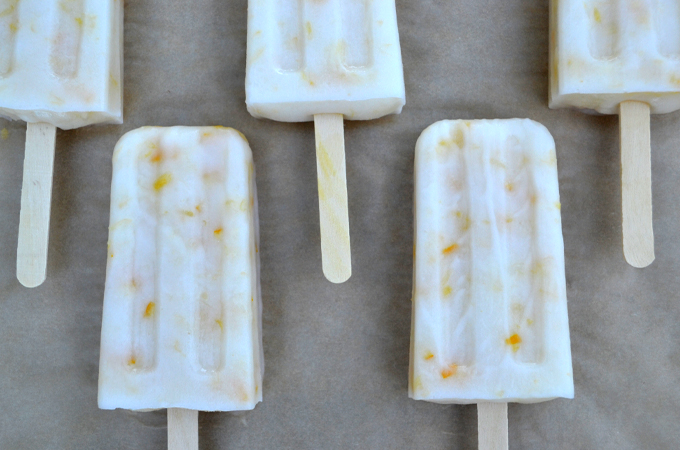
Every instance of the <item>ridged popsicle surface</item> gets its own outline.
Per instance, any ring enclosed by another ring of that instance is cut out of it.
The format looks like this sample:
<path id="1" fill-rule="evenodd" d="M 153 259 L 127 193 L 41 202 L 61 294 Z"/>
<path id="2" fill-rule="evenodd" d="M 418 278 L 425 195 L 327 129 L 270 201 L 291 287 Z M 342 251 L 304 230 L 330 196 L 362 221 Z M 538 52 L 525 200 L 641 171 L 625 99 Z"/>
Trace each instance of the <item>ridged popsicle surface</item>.
<path id="1" fill-rule="evenodd" d="M 636 100 L 650 104 L 652 113 L 667 113 L 680 109 L 680 0 L 551 0 L 550 45 L 550 104 L 551 108 L 572 107 L 605 114 L 618 114 L 620 103 L 627 100 Z"/>
<path id="2" fill-rule="evenodd" d="M 558 183 L 554 140 L 543 126 L 529 120 L 451 121 L 438 122 L 424 131 L 417 143 L 415 178 L 415 261 L 410 386 L 410 397 L 417 399 L 445 403 L 476 403 L 480 401 L 501 401 L 536 402 L 558 397 L 573 397 L 573 387 Z"/>
<path id="3" fill-rule="evenodd" d="M 144 409 L 176 407 L 208 411 L 252 409 L 261 399 L 262 360 L 256 193 L 251 152 L 245 139 L 236 130 L 213 127 L 189 128 L 154 128 L 148 127 L 126 134 L 119 142 L 114 153 L 108 262 L 103 317 L 98 405 L 102 408 Z"/>
<path id="4" fill-rule="evenodd" d="M 290 122 L 311 121 L 314 114 L 329 113 L 343 114 L 346 119 L 366 120 L 400 112 L 405 101 L 403 71 L 394 0 L 332 0 L 316 1 L 294 0 L 249 0 L 246 88 L 246 101 L 249 112 L 255 116 Z"/>
<path id="5" fill-rule="evenodd" d="M 98 123 L 122 123 L 122 74 L 123 0 L 0 0 L 0 115 L 29 122 L 43 122 L 67 129 Z"/>

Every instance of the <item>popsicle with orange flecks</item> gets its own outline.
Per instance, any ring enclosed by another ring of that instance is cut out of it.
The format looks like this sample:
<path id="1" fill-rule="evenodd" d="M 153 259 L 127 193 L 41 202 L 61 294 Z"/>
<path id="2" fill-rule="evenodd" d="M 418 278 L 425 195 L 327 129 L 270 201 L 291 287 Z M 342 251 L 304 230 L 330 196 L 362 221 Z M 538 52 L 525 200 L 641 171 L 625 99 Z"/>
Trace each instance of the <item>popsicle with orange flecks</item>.
<path id="1" fill-rule="evenodd" d="M 541 125 L 530 120 L 444 121 L 436 123 L 423 132 L 417 143 L 415 169 L 415 265 L 409 394 L 414 399 L 442 403 L 478 403 L 480 418 L 480 449 L 507 448 L 507 402 L 531 403 L 562 397 L 573 398 L 573 382 L 567 311 L 563 245 L 555 147 L 551 134 Z"/>
<path id="2" fill-rule="evenodd" d="M 146 127 L 127 133 L 118 143 L 114 152 L 107 270 L 102 327 L 99 385 L 99 407 L 103 409 L 122 408 L 136 410 L 168 408 L 170 448 L 193 448 L 186 445 L 197 445 L 196 411 L 227 411 L 252 409 L 262 398 L 263 355 L 261 341 L 261 307 L 259 279 L 257 203 L 252 155 L 246 139 L 234 129 L 214 127 L 182 127 L 164 128 Z"/>
<path id="3" fill-rule="evenodd" d="M 246 102 L 249 112 L 255 117 L 287 122 L 314 121 L 316 146 L 322 266 L 324 275 L 332 282 L 342 283 L 351 277 L 351 255 L 343 125 L 345 120 L 371 120 L 387 115 L 400 113 L 405 102 L 405 89 L 395 4 L 394 0 L 339 0 L 317 1 L 291 0 L 249 0 L 246 82 Z"/>
<path id="4" fill-rule="evenodd" d="M 49 234 L 50 209 L 56 134 L 56 127 L 66 130 L 93 124 L 122 122 L 122 72 L 123 0 L 0 0 L 0 117 L 27 121 L 26 144 L 17 257 L 17 279 L 28 288 L 38 286 L 45 280 Z"/>
<path id="5" fill-rule="evenodd" d="M 636 268 L 649 266 L 655 259 L 652 200 L 650 114 L 662 114 L 680 110 L 680 0 L 552 0 L 550 16 L 550 108 L 573 108 L 601 114 L 618 114 L 620 125 L 623 254 L 627 262 Z"/>

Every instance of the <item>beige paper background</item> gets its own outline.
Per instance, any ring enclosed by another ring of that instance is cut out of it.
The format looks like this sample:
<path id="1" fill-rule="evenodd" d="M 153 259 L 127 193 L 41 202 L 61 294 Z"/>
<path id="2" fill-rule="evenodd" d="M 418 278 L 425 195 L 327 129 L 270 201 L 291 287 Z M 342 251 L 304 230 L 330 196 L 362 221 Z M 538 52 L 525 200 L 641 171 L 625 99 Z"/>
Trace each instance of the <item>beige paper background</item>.
<path id="1" fill-rule="evenodd" d="M 200 448 L 205 449 L 476 449 L 476 406 L 444 406 L 407 399 L 412 253 L 413 156 L 416 139 L 425 127 L 440 119 L 529 117 L 546 125 L 556 138 L 559 167 L 576 399 L 509 407 L 511 449 L 668 449 L 680 446 L 680 185 L 680 113 L 652 117 L 652 151 L 656 260 L 648 269 L 636 270 L 624 263 L 621 248 L 618 118 L 547 109 L 548 11 L 547 0 L 397 0 L 408 101 L 401 116 L 345 125 L 354 276 L 344 285 L 328 284 L 321 271 L 313 125 L 266 122 L 249 117 L 245 107 L 246 0 L 127 0 L 125 10 L 125 124 L 58 132 L 48 273 L 46 284 L 29 291 L 14 279 L 25 123 L 0 121 L 10 134 L 0 146 L 0 449 L 163 449 L 166 445 L 165 412 L 98 411 L 96 404 L 100 329 L 105 268 L 112 149 L 122 133 L 146 125 L 222 125 L 236 127 L 248 137 L 255 156 L 260 208 L 265 359 L 264 402 L 248 413 L 200 413 Z"/>

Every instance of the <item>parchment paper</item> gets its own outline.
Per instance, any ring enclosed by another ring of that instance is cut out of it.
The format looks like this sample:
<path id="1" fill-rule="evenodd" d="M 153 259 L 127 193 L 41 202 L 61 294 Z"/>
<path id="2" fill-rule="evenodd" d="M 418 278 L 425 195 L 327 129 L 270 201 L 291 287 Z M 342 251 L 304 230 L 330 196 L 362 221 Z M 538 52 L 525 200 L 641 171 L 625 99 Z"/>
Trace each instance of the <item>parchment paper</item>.
<path id="1" fill-rule="evenodd" d="M 656 260 L 648 269 L 637 270 L 624 263 L 621 246 L 618 118 L 547 109 L 548 9 L 547 0 L 396 0 L 408 98 L 403 114 L 369 122 L 346 123 L 347 172 L 354 275 L 347 283 L 335 286 L 324 279 L 321 268 L 313 125 L 278 123 L 251 118 L 244 105 L 247 0 L 127 0 L 125 7 L 125 124 L 58 132 L 47 282 L 37 289 L 25 289 L 14 279 L 25 123 L 0 121 L 10 134 L 0 144 L 0 449 L 163 449 L 166 445 L 165 412 L 99 411 L 96 405 L 100 330 L 104 284 L 112 149 L 124 132 L 146 125 L 223 125 L 237 128 L 247 136 L 254 152 L 259 193 L 266 371 L 263 404 L 247 413 L 200 413 L 200 449 L 476 449 L 476 406 L 448 406 L 412 401 L 407 396 L 412 274 L 413 159 L 416 139 L 425 127 L 440 119 L 529 117 L 546 125 L 556 138 L 559 167 L 576 399 L 509 407 L 510 448 L 519 449 L 668 449 L 680 446 L 680 207 L 677 175 L 680 171 L 680 113 L 652 117 L 652 156 Z"/>

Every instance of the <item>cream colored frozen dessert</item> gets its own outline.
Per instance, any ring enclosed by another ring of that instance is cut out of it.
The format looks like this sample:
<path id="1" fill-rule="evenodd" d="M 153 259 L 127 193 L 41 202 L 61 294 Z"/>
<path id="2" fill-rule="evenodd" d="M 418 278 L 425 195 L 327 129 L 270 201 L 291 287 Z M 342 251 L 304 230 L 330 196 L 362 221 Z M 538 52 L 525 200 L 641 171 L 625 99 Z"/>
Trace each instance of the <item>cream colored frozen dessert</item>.
<path id="1" fill-rule="evenodd" d="M 33 287 L 40 285 L 46 277 L 52 181 L 55 150 L 56 128 L 69 129 L 100 123 L 121 123 L 123 118 L 122 101 L 123 67 L 123 0 L 0 0 L 0 116 L 28 122 L 27 128 L 17 258 L 17 277 L 24 286 Z"/>
<path id="2" fill-rule="evenodd" d="M 572 107 L 590 112 L 620 115 L 623 252 L 628 263 L 637 268 L 647 267 L 655 258 L 653 230 L 651 164 L 650 114 L 667 113 L 680 109 L 680 2 L 676 0 L 550 0 L 550 108 Z"/>
<path id="3" fill-rule="evenodd" d="M 394 0 L 337 0 L 315 1 L 291 0 L 249 0 L 246 85 L 246 102 L 250 113 L 254 116 L 289 122 L 312 121 L 314 115 L 325 113 L 342 113 L 345 119 L 366 120 L 400 112 L 405 102 L 403 71 Z"/>
<path id="4" fill-rule="evenodd" d="M 63 129 L 69 129 L 97 123 L 122 123 L 122 68 L 123 0 L 0 0 L 0 92 L 0 115 L 32 123 L 39 122 L 48 123 Z"/>
<path id="5" fill-rule="evenodd" d="M 216 127 L 146 127 L 127 133 L 118 143 L 114 151 L 107 270 L 102 324 L 99 387 L 99 407 L 103 409 L 122 408 L 136 410 L 163 408 L 181 408 L 205 411 L 251 410 L 262 398 L 263 357 L 261 339 L 261 306 L 259 278 L 257 203 L 252 155 L 246 139 L 235 129 Z"/>
<path id="6" fill-rule="evenodd" d="M 550 133 L 542 125 L 530 120 L 511 120 L 438 121 L 424 131 L 417 142 L 415 162 L 415 251 L 409 396 L 415 399 L 443 403 L 516 402 L 529 403 L 561 397 L 572 398 L 574 393 L 567 309 L 563 245 L 555 145 Z"/>
<path id="7" fill-rule="evenodd" d="M 635 0 L 551 0 L 550 68 L 550 104 L 551 108 L 572 107 L 594 111 L 604 114 L 618 114 L 620 102 L 630 100 L 644 102 L 650 105 L 652 113 L 667 113 L 680 109 L 680 3 L 676 0 L 657 0 L 653 1 Z"/>
<path id="8" fill-rule="evenodd" d="M 315 1 L 293 0 L 248 0 L 248 30 L 246 72 L 246 102 L 248 110 L 255 117 L 288 122 L 314 121 L 315 128 L 322 263 L 324 275 L 332 282 L 342 283 L 351 277 L 351 255 L 343 126 L 343 120 L 367 120 L 400 113 L 405 101 L 405 90 L 395 4 L 394 0 L 333 0 Z"/>

